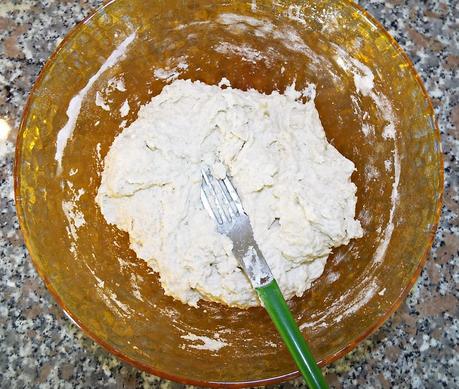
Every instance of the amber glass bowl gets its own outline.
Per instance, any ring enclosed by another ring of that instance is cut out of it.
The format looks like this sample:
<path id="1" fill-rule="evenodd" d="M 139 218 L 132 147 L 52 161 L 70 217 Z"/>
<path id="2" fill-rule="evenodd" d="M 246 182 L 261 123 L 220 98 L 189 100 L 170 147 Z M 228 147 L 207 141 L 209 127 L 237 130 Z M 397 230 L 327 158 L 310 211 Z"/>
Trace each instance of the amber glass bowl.
<path id="1" fill-rule="evenodd" d="M 79 25 L 65 38 L 44 68 L 28 100 L 18 138 L 15 175 L 16 203 L 21 227 L 34 264 L 52 294 L 67 313 L 88 335 L 114 354 L 140 368 L 160 376 L 185 383 L 212 386 L 222 385 L 243 386 L 276 383 L 299 375 L 263 308 L 243 310 L 205 302 L 197 310 L 165 296 L 154 273 L 129 249 L 128 236 L 106 223 L 94 199 L 99 185 L 103 159 L 116 135 L 136 118 L 139 107 L 159 93 L 165 84 L 177 77 L 217 84 L 224 76 L 239 89 L 253 88 L 262 92 L 281 91 L 294 82 L 299 90 L 310 84 L 316 84 L 316 104 L 329 141 L 358 167 L 352 179 L 358 187 L 357 215 L 365 231 L 365 236 L 333 251 L 324 273 L 302 297 L 290 300 L 291 309 L 321 366 L 341 357 L 379 327 L 401 303 L 418 276 L 428 253 L 439 217 L 443 183 L 441 147 L 430 101 L 409 59 L 383 28 L 355 4 L 344 0 L 307 2 L 274 1 L 112 0 Z M 60 172 L 55 158 L 57 134 L 68 122 L 67 110 L 72 97 L 79 94 L 83 98 L 78 117 L 65 148 Z M 375 77 L 372 91 L 356 91 L 355 81 L 369 76 L 368 69 Z M 128 37 L 135 37 L 112 67 L 106 62 Z M 119 109 L 127 98 L 130 106 L 129 114 L 123 118 Z M 111 111 L 96 103 L 98 91 Z"/>

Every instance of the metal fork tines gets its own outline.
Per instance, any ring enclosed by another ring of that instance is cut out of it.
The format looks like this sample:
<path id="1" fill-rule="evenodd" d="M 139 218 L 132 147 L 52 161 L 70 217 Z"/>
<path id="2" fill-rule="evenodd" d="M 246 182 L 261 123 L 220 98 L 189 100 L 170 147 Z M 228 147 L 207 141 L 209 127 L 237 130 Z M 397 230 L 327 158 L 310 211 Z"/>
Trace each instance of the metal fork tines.
<path id="1" fill-rule="evenodd" d="M 254 287 L 259 287 L 267 284 L 272 281 L 273 277 L 271 272 L 254 238 L 251 224 L 248 216 L 243 209 L 241 201 L 237 193 L 230 180 L 226 175 L 224 179 L 216 179 L 211 173 L 209 167 L 203 167 L 202 172 L 201 199 L 204 207 L 212 218 L 217 222 L 217 230 L 231 239 L 233 243 L 232 251 L 238 261 Z"/>
<path id="2" fill-rule="evenodd" d="M 244 212 L 240 199 L 230 180 L 226 177 L 223 179 L 216 179 L 211 173 L 208 167 L 201 168 L 203 180 L 201 188 L 201 199 L 205 208 L 212 217 L 216 220 L 220 227 L 225 225 L 229 226 L 235 222 L 238 217 L 245 213 Z"/>

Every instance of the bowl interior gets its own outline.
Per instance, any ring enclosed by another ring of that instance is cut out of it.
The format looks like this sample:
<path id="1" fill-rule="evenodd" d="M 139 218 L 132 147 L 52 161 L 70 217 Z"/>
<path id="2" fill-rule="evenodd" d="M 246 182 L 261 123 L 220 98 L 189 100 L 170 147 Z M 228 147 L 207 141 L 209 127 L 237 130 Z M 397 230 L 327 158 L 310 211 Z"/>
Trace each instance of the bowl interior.
<path id="1" fill-rule="evenodd" d="M 242 310 L 205 302 L 197 310 L 164 296 L 156 275 L 129 249 L 128 235 L 107 224 L 94 200 L 99 185 L 103 159 L 116 135 L 136 118 L 137 110 L 176 77 L 216 84 L 225 76 L 236 89 L 254 88 L 263 92 L 282 91 L 294 82 L 299 90 L 311 83 L 316 85 L 316 104 L 329 141 L 358 167 L 352 178 L 358 188 L 357 214 L 366 236 L 334 251 L 323 274 L 303 297 L 290 300 L 290 306 L 317 359 L 326 364 L 351 349 L 384 321 L 400 302 L 414 282 L 425 259 L 438 218 L 442 184 L 440 144 L 429 100 L 409 61 L 392 39 L 371 19 L 348 1 L 321 1 L 297 4 L 289 1 L 211 1 L 173 0 L 152 2 L 119 0 L 107 4 L 72 32 L 49 61 L 31 94 L 18 139 L 16 167 L 16 199 L 21 226 L 35 266 L 60 304 L 83 329 L 112 352 L 142 368 L 165 377 L 191 383 L 268 383 L 294 376 L 296 370 L 263 308 Z M 55 158 L 57 135 L 69 120 L 68 106 L 72 98 L 80 93 L 82 106 L 64 151 L 60 175 Z M 355 78 L 369 76 L 366 66 L 375 77 L 372 93 L 358 93 Z M 108 67 L 107 62 L 123 44 L 127 45 L 124 54 Z M 98 92 L 111 106 L 110 112 L 96 104 Z M 129 114 L 122 118 L 120 109 L 126 98 L 130 106 Z"/>

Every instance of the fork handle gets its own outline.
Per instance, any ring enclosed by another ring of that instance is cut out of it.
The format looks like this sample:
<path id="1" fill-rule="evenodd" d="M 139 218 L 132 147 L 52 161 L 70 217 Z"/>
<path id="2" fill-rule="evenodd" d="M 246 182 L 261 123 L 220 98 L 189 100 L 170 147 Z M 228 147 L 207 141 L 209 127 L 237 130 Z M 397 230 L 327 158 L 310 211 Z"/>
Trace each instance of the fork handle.
<path id="1" fill-rule="evenodd" d="M 326 389 L 328 386 L 321 371 L 316 362 L 297 325 L 294 320 L 287 304 L 275 279 L 268 284 L 262 287 L 256 288 L 257 292 L 276 328 L 281 336 L 301 373 L 310 389 Z"/>

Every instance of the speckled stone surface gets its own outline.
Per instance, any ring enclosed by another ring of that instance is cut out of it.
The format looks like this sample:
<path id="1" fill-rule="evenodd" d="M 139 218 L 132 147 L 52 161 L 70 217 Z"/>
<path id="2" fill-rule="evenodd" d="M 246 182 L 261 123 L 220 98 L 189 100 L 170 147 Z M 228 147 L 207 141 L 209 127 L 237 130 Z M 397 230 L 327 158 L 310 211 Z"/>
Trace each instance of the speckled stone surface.
<path id="1" fill-rule="evenodd" d="M 14 206 L 12 170 L 15 139 L 25 100 L 40 69 L 59 41 L 75 23 L 90 13 L 92 9 L 100 4 L 101 0 L 0 0 L 0 387 L 114 387 L 123 388 L 184 386 L 156 378 L 119 361 L 89 339 L 66 317 L 51 297 L 32 266 L 20 232 Z M 348 356 L 326 368 L 327 379 L 332 387 L 415 388 L 459 387 L 459 303 L 458 299 L 459 263 L 459 107 L 458 103 L 459 29 L 459 8 L 456 0 L 386 0 L 370 0 L 359 3 L 381 21 L 411 57 L 433 100 L 442 136 L 446 178 L 443 213 L 429 261 L 411 294 L 389 321 Z M 305 387 L 301 378 L 281 386 Z M 2 119 L 12 128 L 5 140 L 6 132 L 1 132 Z"/>

